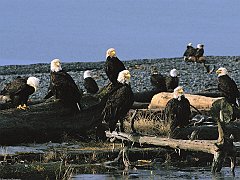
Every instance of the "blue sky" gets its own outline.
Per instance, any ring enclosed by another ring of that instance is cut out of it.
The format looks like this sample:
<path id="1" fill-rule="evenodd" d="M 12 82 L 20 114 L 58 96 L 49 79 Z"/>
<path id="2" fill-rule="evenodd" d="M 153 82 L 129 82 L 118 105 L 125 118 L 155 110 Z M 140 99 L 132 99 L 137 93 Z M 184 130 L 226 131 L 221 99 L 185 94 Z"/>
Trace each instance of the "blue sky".
<path id="1" fill-rule="evenodd" d="M 86 61 L 105 61 L 105 51 L 112 46 L 116 49 L 118 57 L 123 60 L 150 58 L 181 57 L 185 48 L 187 43 L 192 42 L 195 46 L 199 43 L 205 44 L 205 55 L 239 55 L 240 39 L 239 31 L 240 27 L 239 18 L 240 20 L 240 1 L 236 0 L 229 1 L 213 0 L 209 1 L 195 0 L 183 0 L 179 1 L 169 0 L 139 0 L 137 1 L 129 0 L 35 0 L 0 0 L 0 65 L 13 64 L 49 63 L 53 58 L 60 58 L 63 62 Z"/>

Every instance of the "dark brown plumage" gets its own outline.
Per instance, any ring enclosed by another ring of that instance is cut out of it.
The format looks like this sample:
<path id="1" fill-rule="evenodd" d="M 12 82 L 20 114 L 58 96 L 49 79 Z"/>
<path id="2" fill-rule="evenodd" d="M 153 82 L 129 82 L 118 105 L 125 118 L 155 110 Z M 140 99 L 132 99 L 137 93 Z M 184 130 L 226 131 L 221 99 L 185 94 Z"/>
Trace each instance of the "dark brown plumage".
<path id="1" fill-rule="evenodd" d="M 123 126 L 123 120 L 126 115 L 132 106 L 134 101 L 134 95 L 131 88 L 130 83 L 129 85 L 127 81 L 123 80 L 123 81 L 117 83 L 111 90 L 108 94 L 107 100 L 104 109 L 102 113 L 102 117 L 103 121 L 107 122 L 111 131 L 113 131 L 116 129 L 116 125 L 119 120 L 120 122 L 120 131 L 124 131 Z M 120 71 L 119 76 L 123 76 L 123 79 L 129 79 L 130 75 L 128 70 L 125 70 L 121 72 Z"/>
<path id="2" fill-rule="evenodd" d="M 190 123 L 189 122 L 191 116 L 190 103 L 188 99 L 183 95 L 183 91 L 182 87 L 178 87 L 174 89 L 174 97 L 168 101 L 164 110 L 165 120 L 170 123 L 170 131 L 172 132 L 174 131 L 176 127 L 181 127 L 181 128 L 186 126 Z"/>
<path id="3" fill-rule="evenodd" d="M 35 77 L 23 78 L 25 77 L 18 77 L 11 82 L 7 84 L 6 85 L 4 89 L 2 90 L 0 94 L 3 96 L 7 96 L 13 105 L 14 106 L 16 107 L 20 105 L 23 106 L 24 104 L 26 105 L 30 95 L 34 93 L 38 87 L 39 83 L 39 79 Z"/>
<path id="4" fill-rule="evenodd" d="M 77 85 L 75 83 L 73 79 L 68 73 L 61 69 L 61 67 L 60 60 L 56 59 L 51 62 L 51 68 L 50 79 L 51 77 L 50 85 L 48 93 L 45 97 L 45 99 L 47 99 L 53 96 L 57 99 L 61 100 L 65 107 L 70 108 L 75 111 L 81 110 L 81 106 L 80 102 L 82 97 L 82 93 L 79 89 Z"/>
<path id="5" fill-rule="evenodd" d="M 227 70 L 228 69 L 220 67 L 216 72 L 218 75 L 218 88 L 220 92 L 222 92 L 227 101 L 228 102 L 233 105 L 239 106 L 239 104 L 238 100 L 240 97 L 240 93 L 234 80 L 228 76 L 227 71 Z"/>
<path id="6" fill-rule="evenodd" d="M 119 72 L 120 72 L 126 69 L 123 63 L 116 57 L 115 53 L 115 49 L 111 48 L 109 50 L 108 48 L 106 55 L 107 53 L 106 57 L 105 68 L 105 72 L 107 76 L 112 83 L 114 85 L 118 83 L 117 80 Z"/>

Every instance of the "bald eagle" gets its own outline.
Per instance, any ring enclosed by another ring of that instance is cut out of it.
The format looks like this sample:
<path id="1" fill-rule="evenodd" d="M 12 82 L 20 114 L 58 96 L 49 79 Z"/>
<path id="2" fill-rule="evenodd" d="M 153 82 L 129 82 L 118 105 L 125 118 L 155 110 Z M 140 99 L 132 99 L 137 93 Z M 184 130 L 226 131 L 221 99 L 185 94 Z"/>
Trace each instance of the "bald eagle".
<path id="1" fill-rule="evenodd" d="M 70 108 L 75 111 L 79 111 L 81 108 L 80 101 L 82 97 L 82 94 L 78 87 L 75 83 L 73 79 L 66 71 L 62 70 L 61 63 L 60 59 L 55 59 L 51 61 L 50 83 L 48 94 L 46 95 L 44 99 L 47 99 L 53 96 L 55 96 L 56 99 L 60 99 L 62 103 L 63 103 L 65 107 Z"/>
<path id="2" fill-rule="evenodd" d="M 4 89 L 0 93 L 2 97 L 1 99 L 4 99 L 11 102 L 13 106 L 17 107 L 18 109 L 22 109 L 24 110 L 28 108 L 27 106 L 27 102 L 29 98 L 29 96 L 35 92 L 38 89 L 39 85 L 39 79 L 35 77 L 30 77 L 26 78 L 18 76 L 18 77 L 11 82 L 7 84 L 6 85 Z"/>
<path id="3" fill-rule="evenodd" d="M 189 101 L 184 95 L 183 87 L 179 86 L 178 87 L 174 89 L 173 96 L 173 98 L 168 101 L 164 110 L 165 120 L 170 123 L 170 134 L 174 131 L 176 127 L 182 127 L 180 128 L 187 126 L 191 117 L 190 103 Z"/>
<path id="4" fill-rule="evenodd" d="M 170 76 L 167 76 L 165 81 L 166 83 L 166 88 L 168 92 L 173 92 L 174 89 L 178 87 L 179 83 L 178 71 L 176 69 L 172 69 L 170 72 Z"/>
<path id="5" fill-rule="evenodd" d="M 191 61 L 191 58 L 195 56 L 196 50 L 193 46 L 192 48 L 192 43 L 189 43 L 187 46 L 187 48 L 184 53 L 183 56 L 185 61 Z"/>
<path id="6" fill-rule="evenodd" d="M 158 90 L 160 92 L 173 92 L 173 90 L 177 87 L 179 83 L 178 72 L 176 69 L 172 69 L 170 72 L 170 76 L 164 76 L 161 74 L 156 72 L 152 74 L 150 79 L 151 83 L 155 88 L 155 90 Z"/>
<path id="7" fill-rule="evenodd" d="M 218 75 L 218 88 L 220 92 L 222 92 L 227 101 L 228 102 L 233 105 L 238 106 L 239 106 L 239 100 L 238 100 L 240 97 L 240 93 L 234 80 L 228 76 L 228 72 L 226 68 L 220 67 L 216 72 Z"/>
<path id="8" fill-rule="evenodd" d="M 111 48 L 107 50 L 106 54 L 105 71 L 106 74 L 109 79 L 113 85 L 116 85 L 118 83 L 117 80 L 119 72 L 120 72 L 126 69 L 123 63 L 117 58 L 115 49 L 113 48 Z"/>
<path id="9" fill-rule="evenodd" d="M 198 44 L 197 47 L 195 55 L 196 58 L 198 59 L 204 55 L 204 45 L 202 44 Z"/>
<path id="10" fill-rule="evenodd" d="M 128 70 L 124 70 L 119 73 L 117 81 L 119 81 L 118 82 L 110 92 L 109 92 L 105 106 L 102 113 L 102 117 L 103 121 L 107 122 L 109 126 L 111 132 L 115 130 L 117 122 L 120 121 L 120 131 L 124 131 L 123 124 L 123 120 L 126 115 L 132 106 L 134 101 L 134 95 L 131 88 L 130 83 L 130 73 Z"/>
<path id="11" fill-rule="evenodd" d="M 99 88 L 96 82 L 92 77 L 91 75 L 91 71 L 90 70 L 86 70 L 84 73 L 84 80 L 83 84 L 85 88 L 87 93 L 94 94 L 98 92 L 99 90 Z"/>
<path id="12" fill-rule="evenodd" d="M 155 90 L 159 92 L 163 92 L 167 91 L 166 86 L 165 77 L 160 73 L 158 73 L 156 69 L 154 69 L 151 75 L 150 80 L 152 86 L 154 87 L 153 90 Z"/>

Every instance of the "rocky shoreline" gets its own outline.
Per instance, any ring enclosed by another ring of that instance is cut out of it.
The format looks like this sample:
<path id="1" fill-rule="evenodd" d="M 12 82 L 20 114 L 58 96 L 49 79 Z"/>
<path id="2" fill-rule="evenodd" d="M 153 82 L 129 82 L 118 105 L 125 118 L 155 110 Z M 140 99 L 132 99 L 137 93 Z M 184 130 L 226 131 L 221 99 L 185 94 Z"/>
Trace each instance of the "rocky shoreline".
<path id="1" fill-rule="evenodd" d="M 187 62 L 184 61 L 183 58 L 162 58 L 158 59 L 141 59 L 137 60 L 123 61 L 127 69 L 129 69 L 132 75 L 131 80 L 131 85 L 134 92 L 140 92 L 147 91 L 152 89 L 150 82 L 150 77 L 152 68 L 156 67 L 161 74 L 168 75 L 169 71 L 173 68 L 175 68 L 179 71 L 180 83 L 184 88 L 186 92 L 190 93 L 195 92 L 199 92 L 203 91 L 207 89 L 215 89 L 217 86 L 217 76 L 215 72 L 208 74 L 202 64 Z M 22 65 L 16 65 L 0 66 L 0 91 L 4 86 L 4 84 L 10 81 L 18 76 L 35 76 L 40 78 L 40 87 L 38 91 L 32 95 L 31 99 L 41 99 L 46 95 L 49 84 L 50 78 L 49 74 L 50 70 L 50 63 L 48 64 L 38 63 L 40 64 Z M 83 86 L 83 74 L 85 70 L 92 70 L 93 77 L 96 81 L 100 88 L 108 84 L 109 82 L 106 75 L 104 71 L 104 61 L 100 62 L 85 62 L 63 63 L 63 67 L 73 78 L 78 86 L 83 90 L 85 90 Z M 240 86 L 239 70 L 240 66 L 240 56 L 206 56 L 206 63 L 217 68 L 222 67 L 226 67 L 228 70 L 230 75 L 235 81 Z"/>

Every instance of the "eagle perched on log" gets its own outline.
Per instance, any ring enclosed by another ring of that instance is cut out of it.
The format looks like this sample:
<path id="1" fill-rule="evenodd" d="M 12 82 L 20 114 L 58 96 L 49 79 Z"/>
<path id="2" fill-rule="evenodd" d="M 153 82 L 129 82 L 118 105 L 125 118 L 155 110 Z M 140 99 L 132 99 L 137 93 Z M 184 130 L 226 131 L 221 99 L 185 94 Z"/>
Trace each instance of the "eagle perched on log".
<path id="1" fill-rule="evenodd" d="M 128 70 L 124 70 L 119 73 L 117 81 L 119 82 L 111 89 L 107 96 L 107 100 L 104 108 L 102 113 L 102 117 L 103 121 L 107 122 L 109 126 L 111 132 L 115 130 L 117 122 L 120 121 L 120 131 L 124 132 L 123 125 L 123 120 L 126 115 L 132 106 L 134 101 L 134 95 L 131 88 L 130 83 L 130 78 L 131 76 L 129 71 Z"/>
<path id="2" fill-rule="evenodd" d="M 223 94 L 227 101 L 228 102 L 233 105 L 238 106 L 239 106 L 239 100 L 238 100 L 240 97 L 240 93 L 235 82 L 232 78 L 229 77 L 228 72 L 226 68 L 220 67 L 216 72 L 218 75 L 218 88 Z"/>
<path id="3" fill-rule="evenodd" d="M 5 88 L 1 91 L 0 99 L 7 101 L 10 101 L 14 107 L 17 107 L 18 109 L 22 109 L 24 110 L 28 108 L 27 106 L 27 102 L 29 98 L 29 96 L 35 92 L 38 89 L 39 85 L 39 79 L 35 77 L 29 77 L 27 78 L 18 76 L 18 77 L 11 82 L 7 84 L 6 84 Z"/>
<path id="4" fill-rule="evenodd" d="M 65 107 L 70 108 L 75 111 L 80 111 L 81 108 L 80 101 L 82 97 L 82 93 L 79 89 L 77 85 L 75 83 L 73 79 L 66 71 L 62 70 L 61 63 L 60 59 L 55 59 L 51 61 L 50 83 L 48 94 L 46 95 L 44 99 L 47 99 L 53 96 L 55 96 L 56 99 L 60 99 L 62 103 L 63 103 Z"/>
<path id="5" fill-rule="evenodd" d="M 111 48 L 106 51 L 106 55 L 105 70 L 107 76 L 113 85 L 115 85 L 119 82 L 117 80 L 119 72 L 124 71 L 122 70 L 126 70 L 126 69 L 123 63 L 117 58 L 115 49 L 113 48 Z"/>
<path id="6" fill-rule="evenodd" d="M 170 131 L 173 132 L 176 127 L 180 127 L 181 128 L 186 126 L 190 123 L 189 122 L 191 116 L 190 103 L 188 99 L 186 97 L 185 99 L 183 87 L 179 86 L 178 87 L 174 89 L 173 96 L 173 98 L 168 101 L 164 110 L 165 120 L 169 122 L 167 123 L 170 123 Z"/>

